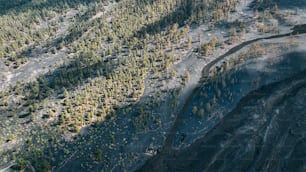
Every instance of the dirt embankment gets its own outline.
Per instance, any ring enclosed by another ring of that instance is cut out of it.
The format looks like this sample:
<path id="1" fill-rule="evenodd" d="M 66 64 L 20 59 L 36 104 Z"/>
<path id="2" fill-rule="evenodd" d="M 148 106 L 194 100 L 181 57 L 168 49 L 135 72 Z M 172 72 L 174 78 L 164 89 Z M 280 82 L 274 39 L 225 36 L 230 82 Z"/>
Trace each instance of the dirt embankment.
<path id="1" fill-rule="evenodd" d="M 266 37 L 264 38 L 259 38 L 241 43 L 241 44 L 234 47 L 224 54 L 213 61 L 203 68 L 202 73 L 202 78 L 199 83 L 197 87 L 193 90 L 192 94 L 187 98 L 182 109 L 178 114 L 175 122 L 172 128 L 168 134 L 162 151 L 156 156 L 146 162 L 146 164 L 138 171 L 145 171 L 150 170 L 167 171 L 171 170 L 179 171 L 189 169 L 194 169 L 197 171 L 202 170 L 206 168 L 212 170 L 212 164 L 207 164 L 203 166 L 206 162 L 213 162 L 214 166 L 218 167 L 222 161 L 216 161 L 216 157 L 220 156 L 222 154 L 217 153 L 220 148 L 220 145 L 224 146 L 230 136 L 236 139 L 235 132 L 240 132 L 236 130 L 231 134 L 226 134 L 229 132 L 223 131 L 219 133 L 218 132 L 215 136 L 211 136 L 210 142 L 217 142 L 210 145 L 207 145 L 202 148 L 201 141 L 198 141 L 188 148 L 180 151 L 176 151 L 172 149 L 172 145 L 177 129 L 181 122 L 182 117 L 190 103 L 201 87 L 207 80 L 210 70 L 213 66 L 226 57 L 238 51 L 244 47 L 253 43 L 260 40 L 267 39 L 272 39 L 284 37 L 306 33 L 306 25 L 300 25 L 294 27 L 292 32 L 290 33 Z M 217 126 L 224 128 L 221 123 L 225 123 L 227 119 L 231 124 L 231 119 L 226 118 Z M 290 94 L 292 90 L 289 87 L 284 96 Z M 212 156 L 208 158 L 202 158 L 206 155 L 210 153 L 210 151 Z M 252 98 L 249 94 L 247 97 L 255 102 L 256 97 Z M 272 105 L 267 104 L 273 109 L 275 101 L 272 101 Z M 235 139 L 235 144 L 243 143 Z M 283 103 L 287 103 L 282 100 L 276 104 Z M 302 86 L 305 85 L 305 82 L 301 82 Z M 214 129 L 208 133 L 213 133 L 215 129 Z M 224 135 L 220 139 L 218 135 Z M 207 136 L 205 136 L 204 140 L 207 140 Z M 196 166 L 200 166 L 202 168 L 196 168 Z M 251 96 L 256 96 L 251 93 L 250 92 Z M 235 113 L 236 109 L 231 113 Z M 215 146 L 216 144 L 220 144 L 219 146 Z M 262 145 L 254 145 L 257 146 L 264 146 Z M 240 161 L 233 162 L 231 163 L 236 163 Z M 296 87 L 293 85 L 292 89 Z M 241 107 L 237 106 L 237 108 L 243 108 Z M 258 93 L 261 95 L 264 93 Z M 243 105 L 244 101 L 241 101 Z M 233 116 L 228 114 L 227 116 Z M 261 119 L 265 121 L 265 118 Z M 185 163 L 186 160 L 189 163 Z M 244 127 L 249 128 L 245 125 Z M 267 107 L 262 107 L 263 109 Z M 252 139 L 247 137 L 245 138 Z"/>
<path id="2" fill-rule="evenodd" d="M 171 146 L 178 126 L 181 121 L 182 116 L 186 110 L 186 109 L 191 101 L 202 86 L 206 82 L 209 75 L 209 72 L 211 68 L 226 57 L 232 54 L 233 54 L 241 49 L 246 46 L 256 42 L 260 40 L 267 39 L 272 39 L 284 37 L 288 37 L 288 36 L 301 34 L 306 33 L 306 24 L 302 25 L 295 26 L 292 30 L 294 30 L 290 33 L 277 35 L 250 40 L 242 43 L 232 48 L 224 54 L 220 56 L 205 66 L 202 71 L 202 76 L 199 82 L 197 87 L 195 87 L 195 88 L 190 95 L 186 100 L 181 111 L 178 114 L 175 122 L 167 137 L 164 145 L 164 149 L 171 149 Z"/>
<path id="3" fill-rule="evenodd" d="M 164 151 L 151 159 L 138 171 L 204 171 L 227 171 L 231 170 L 238 171 L 304 171 L 305 165 L 306 151 L 305 138 L 306 130 L 305 126 L 306 114 L 304 107 L 306 107 L 306 70 L 295 77 L 261 87 L 261 88 L 250 93 L 242 99 L 234 110 L 230 113 L 204 137 L 198 140 L 189 147 L 182 150 L 178 150 Z"/>

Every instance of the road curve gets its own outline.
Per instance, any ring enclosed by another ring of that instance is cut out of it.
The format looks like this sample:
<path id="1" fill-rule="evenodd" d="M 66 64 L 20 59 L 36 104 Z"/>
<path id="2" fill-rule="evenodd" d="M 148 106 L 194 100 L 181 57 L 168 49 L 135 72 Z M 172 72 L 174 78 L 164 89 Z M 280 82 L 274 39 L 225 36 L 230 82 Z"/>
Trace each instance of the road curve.
<path id="1" fill-rule="evenodd" d="M 229 50 L 224 54 L 215 59 L 204 67 L 202 70 L 202 75 L 200 80 L 197 85 L 186 100 L 181 109 L 178 113 L 174 123 L 172 127 L 168 133 L 162 149 L 160 153 L 148 160 L 144 165 L 144 166 L 137 170 L 135 171 L 143 171 L 149 167 L 151 163 L 154 163 L 159 157 L 163 156 L 171 159 L 170 151 L 171 152 L 175 152 L 172 148 L 172 144 L 175 137 L 176 132 L 179 125 L 181 123 L 182 117 L 187 109 L 187 108 L 194 97 L 201 87 L 206 82 L 209 75 L 209 72 L 212 67 L 220 61 L 224 59 L 226 57 L 240 50 L 244 47 L 260 40 L 265 40 L 278 38 L 291 36 L 292 35 L 297 35 L 306 33 L 306 24 L 302 24 L 304 25 L 298 25 L 292 28 L 293 31 L 289 33 L 270 36 L 261 38 L 257 38 L 252 40 L 246 41 L 234 47 Z"/>
<path id="2" fill-rule="evenodd" d="M 172 144 L 177 130 L 177 128 L 181 121 L 181 119 L 187 108 L 189 104 L 194 97 L 198 91 L 203 85 L 206 82 L 209 75 L 209 72 L 212 67 L 227 56 L 231 55 L 240 50 L 244 47 L 260 40 L 277 39 L 275 38 L 287 37 L 293 35 L 297 35 L 301 34 L 306 33 L 306 24 L 302 24 L 304 25 L 298 25 L 292 28 L 293 31 L 289 33 L 270 36 L 261 38 L 257 38 L 252 40 L 246 41 L 234 47 L 229 50 L 224 54 L 215 59 L 206 65 L 202 70 L 202 75 L 200 80 L 197 85 L 189 96 L 185 101 L 184 105 L 183 106 L 177 115 L 176 119 L 173 125 L 166 138 L 163 149 L 168 150 L 166 149 L 171 149 Z"/>
<path id="3" fill-rule="evenodd" d="M 162 152 L 151 159 L 138 171 L 161 171 L 191 171 L 189 172 L 211 171 L 305 171 L 306 144 L 306 109 L 304 108 L 306 104 L 306 69 L 295 76 L 290 78 L 263 86 L 256 90 L 252 91 L 242 98 L 235 108 L 227 115 L 211 130 L 203 137 L 197 140 L 188 147 L 180 150 L 173 150 L 166 152 Z M 266 102 L 262 104 L 259 102 Z"/>
<path id="4" fill-rule="evenodd" d="M 12 162 L 3 167 L 1 167 L 0 172 L 5 172 L 13 166 L 18 164 L 14 162 Z"/>

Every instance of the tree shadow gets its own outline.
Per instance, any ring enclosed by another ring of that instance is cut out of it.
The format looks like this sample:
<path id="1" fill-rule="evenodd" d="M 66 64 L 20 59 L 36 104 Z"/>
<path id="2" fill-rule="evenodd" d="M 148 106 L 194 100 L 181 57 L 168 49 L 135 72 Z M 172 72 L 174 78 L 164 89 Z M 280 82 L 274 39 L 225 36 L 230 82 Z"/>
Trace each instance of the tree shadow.
<path id="1" fill-rule="evenodd" d="M 70 143 L 65 143 L 71 145 L 68 147 L 76 147 L 80 143 L 84 143 L 79 149 L 79 153 L 86 153 L 88 156 L 79 157 L 75 156 L 70 160 L 64 166 L 57 170 L 64 171 L 68 171 L 70 170 L 80 172 L 85 170 L 82 164 L 93 164 L 92 168 L 85 171 L 98 171 L 105 170 L 107 171 L 118 162 L 114 161 L 116 159 L 120 159 L 118 155 L 126 154 L 130 154 L 132 152 L 128 152 L 129 148 L 135 147 L 131 149 L 141 150 L 144 154 L 146 148 L 150 146 L 144 140 L 143 144 L 139 144 L 139 141 L 132 141 L 136 137 L 140 139 L 145 135 L 138 133 L 146 130 L 150 130 L 151 126 L 154 130 L 159 127 L 152 118 L 154 118 L 151 113 L 147 111 L 141 112 L 143 106 L 141 99 L 145 99 L 148 97 L 143 97 L 133 105 L 129 106 L 122 107 L 113 113 L 117 115 L 115 117 L 111 117 L 110 113 L 109 116 L 106 120 L 88 126 L 92 131 L 86 135 L 79 133 L 75 136 L 76 140 Z M 93 163 L 93 159 L 89 155 L 95 155 L 98 150 L 102 150 L 103 152 L 102 160 L 98 162 Z M 120 165 L 115 168 L 115 171 L 121 171 L 125 169 Z M 112 131 L 118 130 L 120 128 L 120 133 Z M 155 97 L 150 97 L 151 100 Z"/>
<path id="2" fill-rule="evenodd" d="M 305 9 L 306 7 L 306 0 L 297 0 L 293 1 L 281 0 L 265 0 L 261 2 L 259 0 L 257 4 L 256 1 L 253 2 L 250 7 L 254 9 L 259 9 L 257 10 L 262 11 L 268 8 L 272 8 L 276 7 L 282 10 L 287 9 L 292 9 L 290 10 L 297 9 Z"/>
<path id="3" fill-rule="evenodd" d="M 154 35 L 159 33 L 167 28 L 171 27 L 173 24 L 177 23 L 179 26 L 180 27 L 188 23 L 189 24 L 191 23 L 187 20 L 191 18 L 191 16 L 196 10 L 194 7 L 194 1 L 182 1 L 174 11 L 167 15 L 163 17 L 159 20 L 155 22 L 145 26 L 136 32 L 135 35 L 137 37 L 143 37 L 147 34 L 149 34 Z M 150 1 L 148 2 L 152 2 L 154 1 Z"/>
<path id="4" fill-rule="evenodd" d="M 50 97 L 55 93 L 58 99 L 62 99 L 58 97 L 63 93 L 64 87 L 70 90 L 76 90 L 90 79 L 103 76 L 109 79 L 114 74 L 118 66 L 119 61 L 111 58 L 103 59 L 93 62 L 89 60 L 92 54 L 88 53 L 84 53 L 67 65 L 63 65 L 53 71 L 39 77 L 38 76 L 37 82 L 33 82 L 27 83 L 22 86 L 21 90 L 24 90 L 23 93 L 21 105 L 17 106 L 14 104 L 8 106 L 9 111 L 4 110 L 0 108 L 0 114 L 6 115 L 10 118 L 14 117 L 15 118 L 22 120 L 15 123 L 17 125 L 28 124 L 32 122 L 32 116 L 30 115 L 31 111 L 29 112 L 30 107 L 34 107 L 36 103 L 39 109 L 43 101 Z M 52 145 L 44 150 L 49 154 L 52 149 Z M 60 133 L 49 133 L 49 136 L 56 135 Z M 17 86 L 13 86 L 13 89 L 17 89 Z M 58 124 L 50 124 L 51 127 Z M 52 136 L 49 141 L 52 144 Z M 40 155 L 47 158 L 47 154 L 45 155 Z M 42 130 L 36 128 L 32 130 Z M 10 116 L 11 112 L 15 115 Z M 27 145 L 30 146 L 31 144 Z"/>
<path id="5" fill-rule="evenodd" d="M 225 17 L 231 12 L 234 11 L 235 2 L 231 2 L 231 4 L 227 4 L 227 2 L 221 2 L 219 1 L 204 3 L 197 1 L 183 0 L 177 6 L 174 11 L 163 17 L 159 20 L 143 27 L 133 34 L 137 37 L 143 37 L 147 34 L 154 35 L 163 31 L 177 23 L 179 27 L 183 26 L 187 24 L 192 26 L 201 24 L 208 21 L 216 22 L 222 18 L 222 16 Z"/>
<path id="6" fill-rule="evenodd" d="M 5 14 L 9 11 L 14 9 L 17 10 L 15 9 L 20 9 L 24 6 L 30 3 L 32 1 L 30 0 L 20 0 L 10 1 L 4 0 L 0 0 L 0 15 L 4 15 Z"/>
<path id="7" fill-rule="evenodd" d="M 296 8 L 305 9 L 306 5 L 306 0 L 297 0 L 293 1 L 279 0 L 275 0 L 277 1 L 273 3 L 277 4 L 278 8 L 281 9 L 294 9 Z M 268 1 L 266 0 L 266 3 L 269 5 Z"/>
<path id="8" fill-rule="evenodd" d="M 87 140 L 87 144 L 83 146 L 83 150 L 90 148 L 90 152 L 85 153 L 94 154 L 102 146 L 98 146 L 104 143 L 119 145 L 119 149 L 112 148 L 107 150 L 101 162 L 97 163 L 94 169 L 89 169 L 89 171 L 101 171 L 101 169 L 108 171 L 107 164 L 114 163 L 113 161 L 118 155 L 125 153 L 130 154 L 130 149 L 134 150 L 138 153 L 145 153 L 148 147 L 157 154 L 160 150 L 163 144 L 151 147 L 149 142 L 146 141 L 146 137 L 159 137 L 161 132 L 169 132 L 165 129 L 171 129 L 172 125 L 168 128 L 167 127 L 171 119 L 169 113 L 167 118 L 163 117 L 166 112 L 157 110 L 166 101 L 171 102 L 177 99 L 178 89 L 171 89 L 166 93 L 165 99 L 159 99 L 157 95 L 151 96 L 142 96 L 134 105 L 126 106 L 117 109 L 115 113 L 117 117 L 113 118 L 108 118 L 104 121 L 91 125 L 95 129 L 92 133 L 85 136 L 78 132 L 78 139 L 83 140 Z M 85 159 L 75 157 L 77 158 L 69 161 L 62 171 L 66 171 L 72 168 L 76 171 L 82 171 L 81 167 L 82 162 L 92 163 L 92 159 L 89 158 Z M 118 130 L 117 126 L 124 130 L 115 133 L 114 138 L 111 138 L 107 131 L 111 131 Z M 115 168 L 115 171 L 122 171 L 127 170 L 125 165 L 121 164 Z M 174 113 L 178 110 L 169 107 Z M 93 135 L 96 136 L 96 140 L 91 139 Z M 109 150 L 117 150 L 114 152 L 109 152 Z M 157 116 L 155 112 L 161 113 Z M 139 141 L 134 139 L 139 137 Z M 112 144 L 112 140 L 117 141 Z M 130 168 L 128 171 L 132 171 Z M 149 98 L 150 102 L 147 101 Z"/>
<path id="9" fill-rule="evenodd" d="M 156 0 L 136 0 L 135 3 L 136 1 L 136 5 L 149 5 L 153 4 Z"/>
<path id="10" fill-rule="evenodd" d="M 119 65 L 119 61 L 116 61 L 113 57 L 102 58 L 93 62 L 93 53 L 89 52 L 84 52 L 86 53 L 81 53 L 79 57 L 78 57 L 67 65 L 63 65 L 55 70 L 44 75 L 38 78 L 38 82 L 40 89 L 45 87 L 50 88 L 55 91 L 60 91 L 64 86 L 66 89 L 73 90 L 85 83 L 90 79 L 94 79 L 94 78 L 103 76 L 109 79 L 113 75 Z M 39 99 L 48 97 L 48 94 L 43 94 L 38 94 Z M 40 90 L 45 90 L 44 88 Z"/>
<path id="11" fill-rule="evenodd" d="M 60 129 L 55 133 L 49 133 L 45 136 L 48 138 L 47 145 L 38 154 L 33 150 L 31 150 L 31 144 L 27 143 L 23 146 L 22 151 L 23 156 L 32 162 L 35 162 L 39 158 L 49 161 L 50 164 L 55 165 L 59 168 L 59 164 L 64 163 L 63 167 L 56 170 L 65 171 L 84 171 L 84 166 L 81 164 L 94 164 L 95 170 L 89 169 L 93 171 L 99 171 L 96 169 L 107 168 L 104 166 L 114 163 L 111 159 L 123 153 L 129 153 L 125 151 L 131 146 L 138 147 L 136 149 L 144 152 L 149 145 L 147 144 L 131 145 L 135 136 L 140 138 L 144 137 L 145 133 L 141 134 L 143 130 L 152 130 L 153 132 L 160 127 L 154 119 L 154 113 L 150 112 L 151 108 L 157 108 L 164 102 L 160 100 L 149 106 L 143 104 L 143 100 L 148 99 L 155 99 L 155 96 L 151 97 L 142 96 L 136 103 L 127 106 L 123 106 L 117 109 L 111 114 L 106 114 L 108 115 L 106 119 L 100 122 L 93 123 L 84 129 L 88 131 L 86 134 L 78 131 L 71 141 L 61 141 L 59 145 L 66 145 L 63 150 L 59 149 L 58 144 L 55 140 L 54 136 L 65 131 L 64 129 Z M 103 144 L 109 145 L 103 152 L 103 157 L 101 161 L 97 161 L 95 156 L 97 151 L 101 150 Z M 63 151 L 71 152 L 69 153 L 74 156 L 69 160 Z M 122 130 L 120 133 L 112 131 L 118 131 L 118 127 Z M 77 85 L 73 85 L 71 89 L 78 86 Z M 38 126 L 35 130 L 41 130 Z M 52 75 L 58 75 L 56 72 Z M 39 136 L 33 136 L 34 139 Z M 67 158 L 68 162 L 64 162 Z M 87 155 L 85 156 L 77 156 L 80 155 Z M 165 120 L 161 123 L 164 124 Z M 65 70 L 69 70 L 66 67 Z M 28 155 L 32 155 L 29 158 Z M 77 154 L 73 153 L 77 152 Z"/>
<path id="12" fill-rule="evenodd" d="M 7 14 L 10 12 L 17 13 L 23 12 L 28 10 L 39 9 L 47 8 L 48 9 L 53 9 L 60 12 L 61 11 L 65 8 L 69 7 L 70 8 L 76 8 L 78 5 L 83 4 L 88 4 L 93 2 L 102 1 L 100 0 L 81 0 L 83 1 L 77 0 L 72 0 L 74 1 L 68 0 L 49 0 L 40 2 L 35 2 L 31 0 L 13 0 L 15 1 L 0 0 L 0 16 Z"/>

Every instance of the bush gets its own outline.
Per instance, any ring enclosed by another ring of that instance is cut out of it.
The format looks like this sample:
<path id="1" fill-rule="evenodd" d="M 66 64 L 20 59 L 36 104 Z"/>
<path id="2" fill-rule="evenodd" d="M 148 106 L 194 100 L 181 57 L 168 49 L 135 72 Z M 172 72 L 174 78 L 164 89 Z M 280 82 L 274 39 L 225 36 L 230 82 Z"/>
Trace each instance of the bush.
<path id="1" fill-rule="evenodd" d="M 21 171 L 25 169 L 27 166 L 28 165 L 24 158 L 20 158 L 17 160 L 17 164 L 19 165 Z"/>
<path id="2" fill-rule="evenodd" d="M 37 158 L 33 164 L 34 167 L 37 172 L 47 172 L 51 170 L 51 166 L 49 161 L 43 158 Z"/>
<path id="3" fill-rule="evenodd" d="M 52 54 L 56 54 L 56 47 L 55 49 L 54 47 L 50 50 Z"/>
<path id="4" fill-rule="evenodd" d="M 102 160 L 103 152 L 101 149 L 98 149 L 95 153 L 94 155 L 95 159 L 99 162 Z"/>
<path id="5" fill-rule="evenodd" d="M 195 114 L 197 113 L 198 109 L 195 105 L 192 110 L 192 113 Z"/>
<path id="6" fill-rule="evenodd" d="M 198 113 L 198 116 L 202 118 L 203 116 L 204 118 L 205 112 L 203 108 L 202 107 Z"/>

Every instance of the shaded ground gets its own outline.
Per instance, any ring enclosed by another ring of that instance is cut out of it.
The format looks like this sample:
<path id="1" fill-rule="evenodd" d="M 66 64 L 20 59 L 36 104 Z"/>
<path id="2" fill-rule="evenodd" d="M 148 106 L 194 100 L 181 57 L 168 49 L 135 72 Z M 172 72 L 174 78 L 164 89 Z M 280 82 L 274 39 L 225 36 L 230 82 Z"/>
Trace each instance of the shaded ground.
<path id="1" fill-rule="evenodd" d="M 259 170 L 257 169 L 268 170 L 265 168 L 288 168 L 297 170 L 301 170 L 305 167 L 298 166 L 294 167 L 287 164 L 281 166 L 279 162 L 283 156 L 278 156 L 277 163 L 272 165 L 267 162 L 267 157 L 276 155 L 262 156 L 258 158 L 260 163 L 253 165 L 255 154 L 251 154 L 251 157 L 245 157 L 243 153 L 248 156 L 249 145 L 243 143 L 252 141 L 253 133 L 250 137 L 245 135 L 245 131 L 254 130 L 261 134 L 262 128 L 266 127 L 266 131 L 270 130 L 270 124 L 266 124 L 272 117 L 268 115 L 273 112 L 280 114 L 279 108 L 286 108 L 287 101 L 286 97 L 290 97 L 294 93 L 305 86 L 305 80 L 302 79 L 305 77 L 305 72 L 300 74 L 297 78 L 266 86 L 256 91 L 251 93 L 242 99 L 236 108 L 230 113 L 213 129 L 209 131 L 207 135 L 187 148 L 180 150 L 174 150 L 171 148 L 179 126 L 184 124 L 182 117 L 186 111 L 196 94 L 199 94 L 199 88 L 205 83 L 211 67 L 227 56 L 239 50 L 246 45 L 256 42 L 261 39 L 250 40 L 235 47 L 206 66 L 203 70 L 202 79 L 199 85 L 188 98 L 182 109 L 179 113 L 173 127 L 170 131 L 165 142 L 164 148 L 162 152 L 148 161 L 139 171 L 184 171 L 189 170 L 200 171 L 206 169 L 203 171 L 216 171 L 214 170 L 227 171 L 230 169 L 235 169 L 240 171 L 249 170 Z M 232 120 L 230 116 L 233 114 L 239 115 L 243 115 L 240 109 L 244 109 L 245 103 L 253 101 L 252 107 L 245 115 L 256 113 L 255 117 L 251 120 L 257 121 L 259 117 L 260 113 L 265 114 L 261 118 L 262 123 L 252 126 L 245 122 L 247 116 Z M 290 109 L 284 109 L 287 113 L 301 115 L 304 113 L 303 109 L 292 109 L 292 107 L 287 107 Z M 294 27 L 293 35 L 299 34 L 305 32 L 305 25 Z M 284 34 L 263 38 L 268 39 L 290 36 L 292 34 Z M 264 143 L 256 141 L 255 147 L 265 147 Z M 266 140 L 268 136 L 267 131 L 261 139 Z M 228 155 L 227 164 L 224 164 L 225 160 L 221 159 Z M 280 84 L 284 87 L 279 87 L 277 91 L 273 88 Z M 246 159 L 246 165 L 238 163 Z M 274 137 L 280 137 L 278 133 L 273 133 Z M 269 151 L 264 150 L 262 154 L 269 154 Z M 293 57 L 299 64 L 299 61 L 293 53 Z M 216 133 L 215 134 L 216 127 L 222 128 Z M 291 85 L 284 85 L 290 81 L 292 81 Z M 259 101 L 263 105 L 256 107 Z M 290 151 L 293 146 L 289 150 L 285 149 L 281 151 Z M 226 153 L 221 152 L 224 147 Z M 300 94 L 305 96 L 305 91 Z M 240 149 L 240 146 L 248 146 Z M 292 163 L 296 162 L 293 157 Z M 229 128 L 236 125 L 238 127 Z M 297 79 L 299 81 L 292 82 Z M 238 134 L 242 131 L 242 135 Z M 246 140 L 241 142 L 238 140 Z M 204 147 L 202 142 L 205 142 Z M 227 122 L 231 124 L 226 125 Z M 300 100 L 304 103 L 302 99 Z"/>
<path id="2" fill-rule="evenodd" d="M 132 131 L 128 128 L 132 122 L 128 120 L 128 117 L 122 118 L 118 117 L 115 121 L 108 121 L 104 123 L 99 132 L 91 133 L 81 141 L 85 144 L 80 144 L 76 147 L 72 149 L 71 153 L 63 159 L 57 161 L 62 162 L 56 170 L 61 171 L 81 171 L 85 169 L 88 171 L 98 171 L 98 169 L 105 169 L 115 171 L 121 171 L 129 165 L 123 164 L 124 160 L 132 160 L 137 159 L 142 162 L 146 157 L 142 155 L 149 144 L 152 148 L 156 145 L 163 145 L 163 135 L 172 125 L 174 117 L 169 118 L 171 112 L 178 112 L 166 105 L 164 106 L 166 110 L 160 109 L 156 111 L 161 111 L 164 113 L 159 115 L 164 117 L 161 122 L 163 126 L 159 128 L 135 134 L 138 136 L 133 137 Z M 182 61 L 182 65 L 177 66 L 178 72 L 176 73 L 181 74 L 185 72 L 181 69 L 190 69 L 192 76 L 191 80 L 195 80 L 194 73 L 200 76 L 202 65 L 193 65 L 193 63 L 202 61 L 193 56 L 191 60 L 186 58 Z M 104 144 L 109 142 L 111 133 L 107 131 L 113 131 L 117 134 L 115 135 L 116 143 L 111 144 L 108 148 L 103 149 L 104 158 L 103 163 L 92 162 L 93 158 L 89 156 L 94 152 L 94 149 L 100 148 L 101 143 Z M 181 99 L 182 103 L 184 103 L 185 98 L 189 96 L 189 92 L 194 88 L 194 84 L 189 84 L 194 81 L 190 81 L 187 86 L 187 91 L 183 91 L 183 94 L 186 92 L 185 96 L 183 95 Z M 164 94 L 166 98 L 173 89 L 168 88 L 170 84 L 167 83 L 167 93 Z M 149 95 L 143 96 L 142 103 L 144 99 L 153 99 Z M 44 63 L 41 62 L 32 61 L 33 66 Z M 170 98 L 160 103 L 167 104 L 172 99 Z M 212 60 L 222 52 L 217 50 L 218 55 L 209 58 Z M 91 168 L 82 166 L 86 164 L 92 165 Z M 237 51 L 235 48 L 239 49 L 239 45 L 230 51 Z M 198 32 L 195 32 L 194 38 L 197 38 Z M 131 153 L 131 156 L 127 156 L 125 152 Z M 218 30 L 209 33 L 215 34 Z M 212 62 L 209 68 L 216 63 Z M 249 40 L 255 38 L 245 37 Z M 83 153 L 88 154 L 88 156 L 84 156 Z M 134 153 L 141 156 L 134 156 Z M 139 107 L 137 105 L 131 109 Z M 258 34 L 253 36 L 257 38 Z M 203 61 L 208 59 L 207 56 Z M 203 31 L 199 29 L 199 33 Z M 154 112 L 146 112 L 150 114 Z M 93 138 L 93 136 L 97 136 L 97 138 Z M 173 141 L 169 141 L 170 145 Z M 179 84 L 172 84 L 175 86 Z M 200 62 L 204 64 L 206 62 Z M 193 69 L 196 72 L 192 72 Z M 124 145 L 128 143 L 128 146 Z M 231 52 L 230 53 L 224 56 L 231 54 Z M 121 113 L 125 114 L 126 112 Z"/>
<path id="3" fill-rule="evenodd" d="M 224 54 L 215 59 L 205 66 L 202 71 L 202 76 L 200 81 L 198 85 L 192 92 L 189 97 L 185 100 L 185 105 L 184 103 L 183 107 L 179 113 L 178 112 L 177 118 L 174 124 L 172 129 L 171 129 L 167 138 L 165 142 L 165 146 L 163 146 L 167 149 L 170 148 L 173 142 L 176 132 L 178 125 L 182 122 L 181 120 L 182 116 L 186 111 L 192 99 L 199 93 L 199 90 L 203 85 L 204 82 L 205 84 L 210 73 L 210 69 L 215 65 L 226 57 L 238 51 L 244 47 L 260 40 L 267 39 L 272 39 L 284 37 L 289 37 L 287 36 L 293 35 L 304 34 L 306 25 L 300 25 L 294 27 L 292 32 L 290 33 L 271 36 L 263 38 L 259 38 L 252 40 L 247 41 L 240 44 L 234 47 L 229 50 Z"/>
<path id="4" fill-rule="evenodd" d="M 305 158 L 306 153 L 305 136 L 305 124 L 306 88 L 305 71 L 297 76 L 286 80 L 268 85 L 250 93 L 241 100 L 235 109 L 231 112 L 215 127 L 204 137 L 194 143 L 189 147 L 183 150 L 164 152 L 151 159 L 140 171 L 233 171 L 305 171 Z"/>

